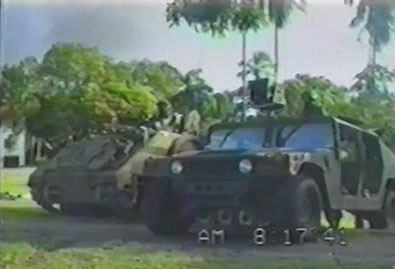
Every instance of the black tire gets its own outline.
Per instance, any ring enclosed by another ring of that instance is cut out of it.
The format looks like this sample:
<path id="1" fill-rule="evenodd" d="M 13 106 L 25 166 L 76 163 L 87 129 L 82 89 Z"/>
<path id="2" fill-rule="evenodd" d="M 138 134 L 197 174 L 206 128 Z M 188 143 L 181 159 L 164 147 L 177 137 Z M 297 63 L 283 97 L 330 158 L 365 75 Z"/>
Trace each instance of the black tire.
<path id="1" fill-rule="evenodd" d="M 360 215 L 356 214 L 355 217 L 355 229 L 363 229 L 364 227 L 364 218 Z"/>
<path id="2" fill-rule="evenodd" d="M 312 229 L 317 229 L 321 227 L 322 197 L 318 187 L 314 180 L 305 176 L 292 176 L 279 186 L 277 193 L 274 196 L 273 204 L 275 209 L 274 216 L 274 223 L 278 228 L 287 229 L 305 228 Z"/>
<path id="3" fill-rule="evenodd" d="M 368 216 L 368 220 L 372 229 L 382 229 L 395 230 L 395 191 L 393 190 L 388 190 L 386 196 L 383 206 L 382 210 L 378 212 L 373 213 Z"/>
<path id="4" fill-rule="evenodd" d="M 147 184 L 146 189 L 141 201 L 141 212 L 144 220 L 147 226 L 154 234 L 163 235 L 185 234 L 189 229 L 193 222 L 189 219 L 181 219 L 180 212 L 180 203 L 171 190 L 169 182 L 165 180 L 158 179 L 152 181 Z"/>
<path id="5" fill-rule="evenodd" d="M 68 203 L 66 204 L 61 204 L 60 207 L 62 212 L 68 215 L 73 216 L 82 216 L 101 217 L 108 217 L 112 215 L 112 213 L 110 209 L 103 206 L 97 204 L 79 203 Z"/>
<path id="6" fill-rule="evenodd" d="M 80 205 L 78 204 L 68 203 L 66 204 L 61 204 L 60 208 L 61 208 L 62 213 L 66 214 L 64 215 L 75 216 L 83 216 L 87 214 L 84 208 Z"/>
<path id="7" fill-rule="evenodd" d="M 60 210 L 54 207 L 54 203 L 49 200 L 46 198 L 44 193 L 46 188 L 49 187 L 44 183 L 46 182 L 43 182 L 36 184 L 31 187 L 30 191 L 32 198 L 37 204 L 50 213 L 54 213 L 55 214 L 60 213 Z"/>

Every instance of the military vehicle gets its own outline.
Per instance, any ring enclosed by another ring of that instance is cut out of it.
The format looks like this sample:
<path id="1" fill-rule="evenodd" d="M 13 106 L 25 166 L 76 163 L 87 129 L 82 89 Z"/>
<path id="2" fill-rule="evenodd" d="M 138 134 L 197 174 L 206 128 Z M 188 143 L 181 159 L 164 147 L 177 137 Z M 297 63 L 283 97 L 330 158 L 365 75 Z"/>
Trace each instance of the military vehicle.
<path id="1" fill-rule="evenodd" d="M 321 212 L 325 212 L 329 223 L 334 226 L 340 220 L 340 210 L 349 211 L 369 221 L 371 228 L 381 228 L 395 229 L 395 155 L 376 135 L 338 118 L 321 116 L 301 119 L 270 119 L 239 123 L 221 124 L 212 128 L 205 150 L 178 154 L 174 156 L 147 160 L 142 181 L 146 187 L 142 203 L 143 216 L 150 230 L 158 234 L 185 233 L 196 219 L 209 223 L 220 225 L 264 225 L 279 229 L 288 228 L 315 228 L 320 226 Z"/>
<path id="2" fill-rule="evenodd" d="M 54 156 L 49 162 L 35 170 L 29 179 L 28 186 L 30 187 L 33 200 L 49 212 L 60 212 L 75 215 L 94 214 L 92 215 L 113 214 L 122 215 L 127 210 L 138 205 L 138 187 L 137 176 L 142 173 L 145 160 L 159 156 L 169 156 L 176 153 L 197 148 L 199 143 L 195 137 L 164 131 L 159 131 L 150 139 L 146 143 L 129 137 L 114 135 L 100 136 L 69 143 Z"/>

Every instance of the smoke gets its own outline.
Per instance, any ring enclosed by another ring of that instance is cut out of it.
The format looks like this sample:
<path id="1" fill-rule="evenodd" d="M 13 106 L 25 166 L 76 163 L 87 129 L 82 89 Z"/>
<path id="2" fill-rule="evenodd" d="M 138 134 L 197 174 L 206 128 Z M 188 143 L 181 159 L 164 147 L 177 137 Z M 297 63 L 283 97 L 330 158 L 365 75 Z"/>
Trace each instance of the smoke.
<path id="1" fill-rule="evenodd" d="M 15 2 L 8 1 L 5 10 L 4 37 L 5 63 L 14 64 L 28 56 L 35 56 L 40 59 L 47 50 L 56 42 L 75 42 L 94 47 L 117 60 L 126 60 L 147 58 L 154 61 L 165 60 L 185 72 L 197 68 L 202 68 L 202 74 L 216 90 L 234 89 L 240 86 L 240 81 L 235 75 L 240 71 L 237 65 L 241 59 L 241 39 L 238 33 L 230 33 L 224 38 L 213 38 L 207 34 L 198 34 L 187 26 L 169 28 L 165 15 L 166 0 L 150 0 L 116 1 L 102 0 L 93 3 L 93 0 L 69 1 L 58 0 L 54 3 L 26 4 L 19 1 L 37 2 L 37 0 L 19 0 Z M 309 73 L 313 75 L 324 75 L 340 84 L 350 85 L 355 74 L 366 65 L 367 47 L 355 41 L 357 33 L 353 33 L 348 26 L 355 13 L 354 9 L 344 5 L 326 5 L 317 3 L 309 5 L 305 13 L 296 14 L 280 33 L 280 79 L 290 78 L 299 73 Z M 248 35 L 248 58 L 256 51 L 264 51 L 272 55 L 273 39 L 272 28 Z M 392 46 L 380 61 L 391 66 L 395 63 Z M 43 2 L 50 0 L 39 0 Z"/>
<path id="2" fill-rule="evenodd" d="M 40 4 L 16 5 L 8 4 L 5 10 L 5 62 L 10 63 L 15 63 L 27 56 L 33 55 L 40 57 L 55 42 L 74 42 L 98 48 L 104 52 L 116 58 L 123 59 L 129 59 L 133 57 L 142 57 L 142 50 L 158 45 L 157 41 L 165 37 L 168 27 L 165 21 L 165 4 L 121 4 L 113 5 L 106 3 L 100 4 Z M 143 57 L 153 56 L 149 54 Z"/>
<path id="3" fill-rule="evenodd" d="M 126 56 L 135 56 L 137 51 L 150 45 L 153 41 L 146 38 L 151 32 L 160 30 L 157 28 L 163 28 L 163 23 L 158 18 L 164 17 L 164 11 L 165 7 L 157 5 L 148 6 L 124 5 L 115 5 L 104 4 L 100 5 L 88 5 L 68 6 L 53 12 L 51 26 L 47 37 L 50 42 L 78 42 L 90 46 L 98 46 L 102 51 L 114 53 L 119 57 Z"/>

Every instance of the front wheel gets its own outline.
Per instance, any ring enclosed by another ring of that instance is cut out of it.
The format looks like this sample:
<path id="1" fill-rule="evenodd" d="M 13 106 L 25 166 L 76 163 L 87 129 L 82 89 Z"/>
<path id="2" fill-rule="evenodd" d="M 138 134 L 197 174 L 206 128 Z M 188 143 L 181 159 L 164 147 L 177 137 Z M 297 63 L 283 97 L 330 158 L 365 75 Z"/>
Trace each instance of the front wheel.
<path id="1" fill-rule="evenodd" d="M 321 221 L 322 201 L 320 190 L 314 180 L 305 176 L 294 176 L 287 179 L 279 188 L 277 192 L 274 196 L 275 214 L 275 225 L 280 227 L 289 229 L 304 228 L 313 229 L 320 228 Z"/>
<path id="2" fill-rule="evenodd" d="M 146 224 L 151 231 L 156 234 L 163 235 L 182 234 L 187 232 L 192 224 L 192 221 L 181 217 L 180 212 L 180 203 L 172 191 L 169 183 L 167 180 L 157 179 L 159 180 L 154 180 L 148 183 L 141 202 L 141 209 L 143 218 Z"/>
<path id="3" fill-rule="evenodd" d="M 51 213 L 60 213 L 60 211 L 56 206 L 57 202 L 56 201 L 57 188 L 54 186 L 49 185 L 44 182 L 43 182 L 36 184 L 31 187 L 30 192 L 33 200 L 40 206 L 47 211 Z"/>

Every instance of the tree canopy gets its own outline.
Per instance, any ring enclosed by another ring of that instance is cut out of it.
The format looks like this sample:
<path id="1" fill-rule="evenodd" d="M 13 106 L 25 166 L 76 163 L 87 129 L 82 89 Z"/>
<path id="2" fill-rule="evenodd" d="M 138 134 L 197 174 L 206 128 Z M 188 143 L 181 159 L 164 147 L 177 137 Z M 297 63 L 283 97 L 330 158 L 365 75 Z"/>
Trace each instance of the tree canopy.
<path id="1" fill-rule="evenodd" d="M 170 24 L 170 26 L 178 25 L 184 21 L 198 32 L 209 32 L 215 35 L 224 35 L 229 30 L 233 30 L 243 32 L 256 31 L 267 25 L 267 21 L 264 12 L 264 0 L 241 1 L 215 0 L 196 1 L 190 0 L 186 1 L 182 0 L 174 0 L 172 3 L 168 4 L 167 11 L 167 20 Z"/>
<path id="2" fill-rule="evenodd" d="M 280 86 L 285 93 L 286 105 L 283 111 L 280 112 L 280 116 L 291 117 L 303 117 L 306 113 L 310 116 L 315 115 L 326 115 L 333 116 L 353 121 L 362 127 L 373 130 L 380 130 L 385 141 L 395 150 L 395 125 L 394 121 L 395 113 L 395 96 L 390 94 L 384 95 L 369 96 L 367 99 L 365 95 L 352 95 L 346 88 L 340 87 L 331 81 L 323 77 L 317 77 L 306 75 L 298 75 L 293 79 L 284 81 Z"/>
<path id="3" fill-rule="evenodd" d="M 212 89 L 199 75 L 200 71 L 193 70 L 184 75 L 173 66 L 165 62 L 152 62 L 148 60 L 125 62 L 116 62 L 94 48 L 89 48 L 76 44 L 55 44 L 44 56 L 41 62 L 34 58 L 27 58 L 16 65 L 3 67 L 0 97 L 2 123 L 13 127 L 22 125 L 34 136 L 45 139 L 50 143 L 58 144 L 71 139 L 77 139 L 95 132 L 110 132 L 119 125 L 127 125 L 138 126 L 151 123 L 160 116 L 158 111 L 163 108 L 160 104 L 167 103 L 171 110 L 187 115 L 193 110 L 197 110 L 203 119 L 227 117 L 232 111 L 231 102 L 221 94 L 214 94 Z"/>

